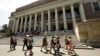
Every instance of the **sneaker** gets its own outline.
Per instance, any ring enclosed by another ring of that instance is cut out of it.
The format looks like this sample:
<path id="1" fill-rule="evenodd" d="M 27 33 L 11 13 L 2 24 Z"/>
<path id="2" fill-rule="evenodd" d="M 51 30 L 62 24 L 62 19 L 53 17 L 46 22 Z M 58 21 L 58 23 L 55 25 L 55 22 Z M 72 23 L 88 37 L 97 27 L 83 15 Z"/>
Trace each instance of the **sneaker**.
<path id="1" fill-rule="evenodd" d="M 49 50 L 46 50 L 46 52 L 49 52 Z"/>
<path id="2" fill-rule="evenodd" d="M 49 53 L 52 54 L 51 50 Z"/>
<path id="3" fill-rule="evenodd" d="M 23 54 L 26 55 L 26 52 Z"/>
<path id="4" fill-rule="evenodd" d="M 41 52 L 43 51 L 41 50 L 40 50 Z"/>
<path id="5" fill-rule="evenodd" d="M 16 48 L 13 49 L 16 50 Z"/>
<path id="6" fill-rule="evenodd" d="M 28 55 L 33 56 L 33 52 L 30 54 Z"/>

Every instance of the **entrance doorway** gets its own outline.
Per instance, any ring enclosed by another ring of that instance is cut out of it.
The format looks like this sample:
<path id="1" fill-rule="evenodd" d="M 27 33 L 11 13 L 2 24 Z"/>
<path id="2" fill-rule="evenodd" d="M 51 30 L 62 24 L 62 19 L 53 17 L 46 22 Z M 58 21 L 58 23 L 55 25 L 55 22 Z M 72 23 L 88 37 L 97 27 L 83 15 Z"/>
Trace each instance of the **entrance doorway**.
<path id="1" fill-rule="evenodd" d="M 55 25 L 52 25 L 52 31 L 55 31 Z"/>
<path id="2" fill-rule="evenodd" d="M 59 28 L 60 32 L 62 30 L 64 30 L 64 24 L 62 23 L 59 24 Z"/>
<path id="3" fill-rule="evenodd" d="M 67 24 L 68 26 L 68 30 L 73 30 L 73 26 L 72 22 L 68 22 Z"/>

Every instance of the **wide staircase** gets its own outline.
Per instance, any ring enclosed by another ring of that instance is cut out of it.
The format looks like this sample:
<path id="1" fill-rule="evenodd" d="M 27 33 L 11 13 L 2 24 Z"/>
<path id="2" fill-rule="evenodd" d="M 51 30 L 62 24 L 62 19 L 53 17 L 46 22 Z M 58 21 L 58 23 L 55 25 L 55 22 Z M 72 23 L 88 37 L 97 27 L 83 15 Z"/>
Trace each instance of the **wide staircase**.
<path id="1" fill-rule="evenodd" d="M 54 32 L 56 31 L 52 32 L 46 32 L 46 33 L 48 37 L 47 38 L 49 45 L 48 43 L 48 47 L 50 47 L 50 41 L 53 35 L 54 37 L 55 33 L 57 36 L 60 36 L 60 42 L 62 47 L 66 46 L 65 45 L 64 40 L 65 36 L 64 38 L 65 33 L 66 33 L 71 36 L 72 36 L 73 44 L 74 44 L 76 49 L 92 49 L 94 48 L 90 46 L 86 43 L 81 43 L 76 36 L 72 30 L 71 31 L 63 32 L 65 31 Z M 43 33 L 38 36 L 34 36 L 38 38 L 35 42 L 35 46 L 40 47 L 42 44 L 42 38 L 44 33 Z M 41 37 L 41 38 L 40 39 L 40 37 Z"/>
<path id="2" fill-rule="evenodd" d="M 73 31 L 66 31 L 68 32 L 61 31 L 57 32 L 53 31 L 55 32 L 47 32 L 47 37 L 48 43 L 48 47 L 50 47 L 50 41 L 53 35 L 54 37 L 55 33 L 57 36 L 60 36 L 60 42 L 62 47 L 66 46 L 65 45 L 64 39 L 65 37 L 64 38 L 65 33 L 66 33 L 71 36 L 72 36 L 73 44 L 74 44 L 76 49 L 94 49 L 86 43 L 81 43 L 76 36 Z M 34 36 L 35 41 L 35 45 L 33 46 L 40 47 L 42 46 L 42 40 L 44 33 L 42 33 L 39 35 Z M 9 39 L 11 38 L 6 37 L 8 38 L 0 38 L 0 44 L 9 44 Z M 18 36 L 19 41 L 18 39 L 18 45 L 23 45 L 23 37 L 22 36 Z M 8 42 L 5 42 L 6 41 Z"/>

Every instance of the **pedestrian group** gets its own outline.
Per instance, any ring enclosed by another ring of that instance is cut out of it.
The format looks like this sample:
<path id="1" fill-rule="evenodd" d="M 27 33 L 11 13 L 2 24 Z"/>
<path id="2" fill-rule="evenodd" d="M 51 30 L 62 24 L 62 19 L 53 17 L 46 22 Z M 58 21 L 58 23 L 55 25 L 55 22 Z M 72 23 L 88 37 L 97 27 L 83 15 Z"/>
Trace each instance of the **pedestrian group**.
<path id="1" fill-rule="evenodd" d="M 60 37 L 55 35 L 51 37 L 53 38 L 50 40 L 50 48 L 48 48 L 48 45 L 47 36 L 45 33 L 42 40 L 42 44 L 41 49 L 40 51 L 43 52 L 45 50 L 46 53 L 54 54 L 52 52 L 53 49 L 55 55 L 58 54 L 59 56 L 60 52 L 61 45 L 60 41 Z M 33 50 L 32 52 L 34 42 L 34 38 L 33 34 L 26 34 L 23 39 L 23 46 L 22 50 L 26 52 L 23 54 L 26 55 L 29 50 L 29 55 L 33 55 Z M 64 50 L 67 50 L 67 52 L 70 56 L 71 53 L 75 53 L 75 49 L 74 51 L 75 46 L 72 41 L 72 37 L 67 34 L 65 34 L 65 36 L 63 37 L 65 37 L 64 41 L 65 43 Z M 10 39 L 10 49 L 12 50 L 16 50 L 16 47 L 18 38 L 16 36 L 12 36 Z M 27 49 L 25 50 L 25 46 Z"/>

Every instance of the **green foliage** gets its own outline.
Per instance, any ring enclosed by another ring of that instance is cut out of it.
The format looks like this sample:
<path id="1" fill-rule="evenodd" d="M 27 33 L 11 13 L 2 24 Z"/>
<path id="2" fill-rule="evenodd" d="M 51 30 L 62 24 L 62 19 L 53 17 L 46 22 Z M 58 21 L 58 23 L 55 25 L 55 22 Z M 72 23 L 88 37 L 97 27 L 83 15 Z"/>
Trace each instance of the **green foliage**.
<path id="1" fill-rule="evenodd" d="M 7 32 L 8 26 L 7 28 L 7 24 L 3 24 L 5 25 L 2 25 L 2 30 L 0 30 L 2 32 Z"/>

